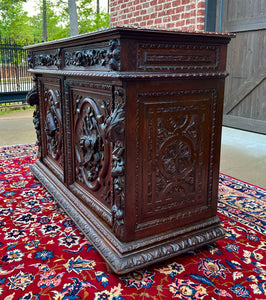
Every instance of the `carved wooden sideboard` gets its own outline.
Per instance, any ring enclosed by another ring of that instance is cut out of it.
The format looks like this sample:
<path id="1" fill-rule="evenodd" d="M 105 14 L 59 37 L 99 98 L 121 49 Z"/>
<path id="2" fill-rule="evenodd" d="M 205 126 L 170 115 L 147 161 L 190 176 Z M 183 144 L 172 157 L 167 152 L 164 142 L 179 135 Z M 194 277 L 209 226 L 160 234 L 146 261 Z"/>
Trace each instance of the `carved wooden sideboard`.
<path id="1" fill-rule="evenodd" d="M 30 70 L 33 74 L 36 86 L 28 95 L 29 104 L 36 105 L 34 121 L 39 149 L 37 162 L 31 167 L 33 174 L 47 189 L 99 251 L 113 271 L 121 274 L 182 253 L 223 237 L 224 233 L 217 215 L 217 202 L 222 114 L 227 45 L 232 36 L 228 34 L 218 34 L 155 30 L 116 27 L 70 38 L 28 46 Z"/>

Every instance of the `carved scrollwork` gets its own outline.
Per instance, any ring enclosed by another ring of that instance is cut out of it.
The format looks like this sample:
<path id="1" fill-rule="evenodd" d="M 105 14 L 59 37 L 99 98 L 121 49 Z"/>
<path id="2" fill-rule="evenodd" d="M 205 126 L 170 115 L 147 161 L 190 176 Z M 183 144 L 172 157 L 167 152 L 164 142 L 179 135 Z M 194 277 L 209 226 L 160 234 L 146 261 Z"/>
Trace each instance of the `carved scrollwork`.
<path id="1" fill-rule="evenodd" d="M 45 128 L 47 143 L 47 148 L 48 154 L 52 156 L 60 164 L 62 164 L 62 149 L 63 139 L 61 111 L 60 102 L 59 100 L 60 98 L 59 92 L 51 89 L 49 90 L 46 89 L 44 95 L 46 107 Z"/>

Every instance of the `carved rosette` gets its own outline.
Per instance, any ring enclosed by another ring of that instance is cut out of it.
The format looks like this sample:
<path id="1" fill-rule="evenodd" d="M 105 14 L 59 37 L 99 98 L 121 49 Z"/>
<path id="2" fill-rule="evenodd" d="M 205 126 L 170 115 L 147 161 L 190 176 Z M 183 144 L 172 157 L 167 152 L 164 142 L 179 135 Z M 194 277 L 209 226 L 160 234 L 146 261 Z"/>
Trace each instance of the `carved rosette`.
<path id="1" fill-rule="evenodd" d="M 158 138 L 158 155 L 157 186 L 158 190 L 156 191 L 165 201 L 170 203 L 175 201 L 176 198 L 194 192 L 195 188 L 195 168 L 195 149 L 194 151 L 195 138 L 191 138 L 191 136 L 185 133 L 196 126 L 196 121 L 193 117 L 186 115 L 180 116 L 170 116 L 167 118 L 158 118 L 157 128 Z"/>
<path id="2" fill-rule="evenodd" d="M 62 152 L 63 144 L 62 120 L 61 115 L 60 98 L 59 91 L 50 89 L 45 89 L 44 97 L 45 101 L 45 128 L 47 144 L 47 153 L 56 161 L 62 166 L 63 162 Z"/>

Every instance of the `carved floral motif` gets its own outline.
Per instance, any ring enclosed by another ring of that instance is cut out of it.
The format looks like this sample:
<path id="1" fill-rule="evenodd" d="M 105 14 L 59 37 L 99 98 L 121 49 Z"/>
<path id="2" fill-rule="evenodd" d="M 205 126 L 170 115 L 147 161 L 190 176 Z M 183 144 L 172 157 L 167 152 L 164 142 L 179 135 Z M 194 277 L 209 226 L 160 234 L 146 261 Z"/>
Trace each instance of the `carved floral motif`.
<path id="1" fill-rule="evenodd" d="M 120 69 L 120 46 L 118 41 L 119 40 L 115 39 L 110 41 L 109 48 L 94 48 L 86 50 L 67 51 L 65 53 L 65 66 L 77 66 L 86 67 L 99 65 L 100 66 L 108 66 L 109 64 L 110 69 L 115 71 Z"/>

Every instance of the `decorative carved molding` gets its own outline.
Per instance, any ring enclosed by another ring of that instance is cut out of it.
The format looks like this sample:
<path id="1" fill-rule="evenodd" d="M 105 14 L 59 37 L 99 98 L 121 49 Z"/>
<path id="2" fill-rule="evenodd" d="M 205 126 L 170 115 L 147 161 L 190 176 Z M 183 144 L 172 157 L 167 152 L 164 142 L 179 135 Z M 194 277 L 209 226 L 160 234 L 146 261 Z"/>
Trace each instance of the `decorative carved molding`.
<path id="1" fill-rule="evenodd" d="M 136 72 L 138 73 L 126 72 L 120 73 L 116 72 L 112 72 L 100 71 L 94 72 L 89 70 L 79 70 L 75 71 L 63 70 L 57 70 L 56 73 L 59 76 L 74 76 L 78 78 L 90 78 L 90 80 L 93 78 L 99 79 L 98 78 L 108 79 L 129 80 L 144 80 L 151 79 L 155 80 L 166 79 L 199 79 L 214 78 L 223 79 L 228 76 L 228 72 L 203 72 L 205 71 L 195 73 L 187 72 L 182 73 L 174 72 L 168 72 L 146 73 Z M 37 74 L 48 74 L 46 75 L 55 74 L 53 70 L 45 69 L 31 69 L 30 72 Z"/>

